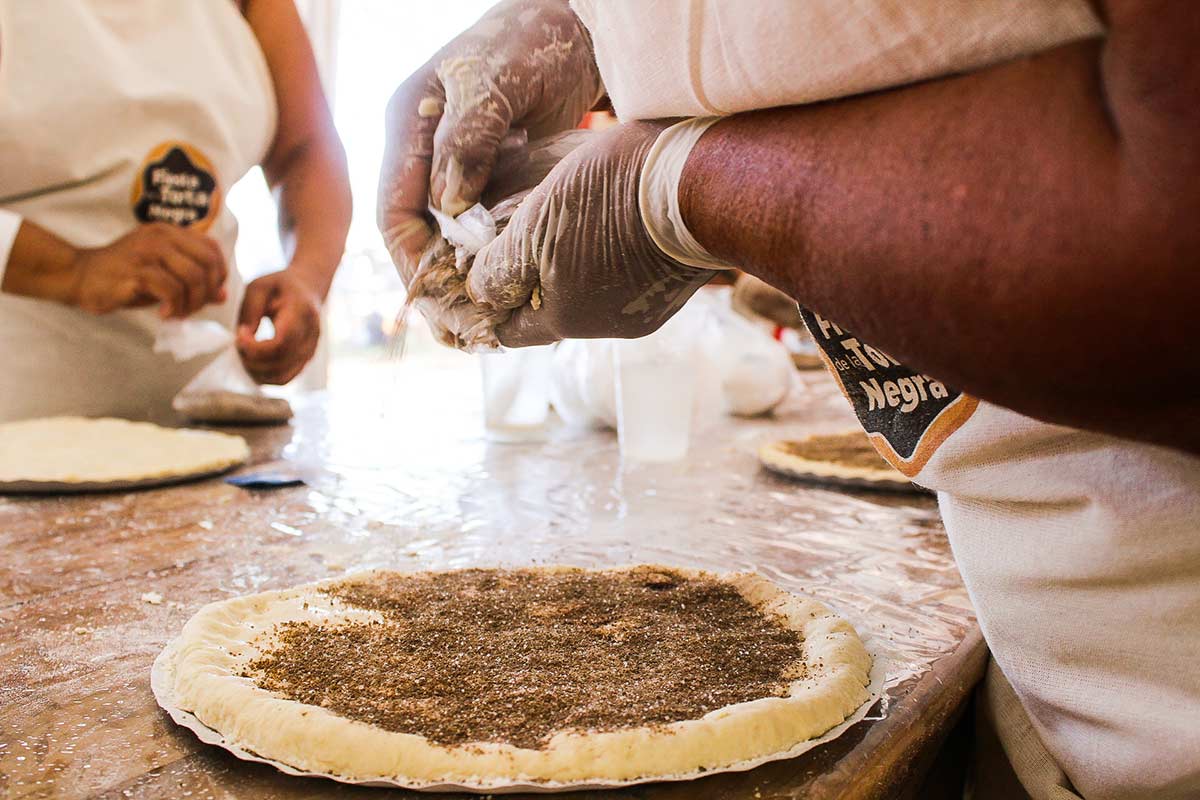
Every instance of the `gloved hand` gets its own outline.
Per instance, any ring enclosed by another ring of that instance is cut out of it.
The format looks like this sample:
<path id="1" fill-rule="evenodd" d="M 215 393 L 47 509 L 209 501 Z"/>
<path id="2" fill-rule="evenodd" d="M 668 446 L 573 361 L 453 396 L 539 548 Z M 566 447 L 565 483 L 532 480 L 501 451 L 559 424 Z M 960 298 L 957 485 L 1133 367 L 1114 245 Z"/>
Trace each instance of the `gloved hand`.
<path id="1" fill-rule="evenodd" d="M 481 306 L 471 301 L 466 288 L 467 270 L 476 251 L 505 227 L 522 201 L 566 155 L 596 134 L 588 130 L 572 129 L 532 142 L 522 143 L 519 136 L 506 137 L 480 205 L 454 219 L 454 227 L 432 237 L 422 254 L 417 268 L 407 281 L 408 303 L 423 313 L 433 335 L 444 344 L 469 351 L 491 349 L 497 347 L 494 325 L 507 319 L 509 312 Z M 462 244 L 461 248 L 446 239 L 446 235 Z"/>
<path id="2" fill-rule="evenodd" d="M 420 257 L 433 232 L 426 209 L 430 204 L 454 217 L 478 201 L 492 171 L 501 142 L 510 128 L 521 127 L 534 139 L 575 127 L 604 93 L 587 30 L 564 0 L 505 0 L 442 50 L 396 90 L 386 114 L 387 141 L 380 181 L 379 228 L 406 285 L 416 271 Z"/>
<path id="3" fill-rule="evenodd" d="M 677 190 L 677 179 L 640 191 L 644 164 L 666 124 L 639 121 L 611 128 L 567 155 L 524 200 L 501 235 L 478 253 L 468 275 L 468 292 L 476 304 L 512 312 L 509 319 L 495 327 L 500 343 L 509 347 L 544 344 L 567 338 L 640 337 L 656 330 L 725 264 L 702 258 L 693 266 L 669 256 L 655 243 L 664 239 L 660 231 L 671 226 L 661 197 L 645 198 L 647 190 L 669 195 Z M 644 221 L 643 206 L 650 206 L 660 233 L 653 238 Z"/>

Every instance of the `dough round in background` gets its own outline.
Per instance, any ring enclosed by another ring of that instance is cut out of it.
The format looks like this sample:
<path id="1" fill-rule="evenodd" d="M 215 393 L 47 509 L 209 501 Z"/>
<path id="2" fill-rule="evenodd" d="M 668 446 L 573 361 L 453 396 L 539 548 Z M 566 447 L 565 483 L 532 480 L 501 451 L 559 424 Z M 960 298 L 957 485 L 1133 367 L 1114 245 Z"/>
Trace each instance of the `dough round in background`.
<path id="1" fill-rule="evenodd" d="M 229 391 L 217 391 L 185 392 L 175 397 L 172 403 L 173 409 L 192 422 L 231 424 L 281 424 L 292 418 L 293 412 L 289 402 L 283 398 L 250 395 Z"/>
<path id="2" fill-rule="evenodd" d="M 35 491 L 99 489 L 154 484 L 213 474 L 243 463 L 249 457 L 249 449 L 243 437 L 212 431 L 167 428 L 149 423 L 109 418 L 89 418 L 64 416 L 17 421 L 0 425 L 0 488 L 12 491 Z"/>
<path id="3" fill-rule="evenodd" d="M 758 452 L 760 463 L 770 471 L 803 481 L 821 484 L 903 492 L 924 492 L 879 455 L 867 434 L 861 428 L 827 434 L 814 434 L 797 440 L 778 440 L 763 445 Z"/>

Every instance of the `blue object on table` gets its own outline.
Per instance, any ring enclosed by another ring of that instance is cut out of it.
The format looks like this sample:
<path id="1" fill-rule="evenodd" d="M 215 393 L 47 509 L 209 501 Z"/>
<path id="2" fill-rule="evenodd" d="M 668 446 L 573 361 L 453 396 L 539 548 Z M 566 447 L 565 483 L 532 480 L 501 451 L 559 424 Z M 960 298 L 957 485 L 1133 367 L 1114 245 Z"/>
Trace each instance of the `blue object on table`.
<path id="1" fill-rule="evenodd" d="M 296 475 L 275 471 L 239 475 L 227 478 L 224 482 L 238 487 L 248 489 L 273 489 L 304 485 L 304 480 Z"/>

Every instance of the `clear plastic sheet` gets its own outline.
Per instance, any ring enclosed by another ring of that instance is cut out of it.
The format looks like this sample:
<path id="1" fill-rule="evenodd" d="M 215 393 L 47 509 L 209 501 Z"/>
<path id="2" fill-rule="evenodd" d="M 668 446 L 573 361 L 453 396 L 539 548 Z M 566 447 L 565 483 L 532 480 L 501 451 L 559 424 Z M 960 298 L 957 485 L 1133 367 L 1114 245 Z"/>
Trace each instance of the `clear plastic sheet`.
<path id="1" fill-rule="evenodd" d="M 561 427 L 545 443 L 493 444 L 482 439 L 476 374 L 438 374 L 441 391 L 429 395 L 426 380 L 404 381 L 422 394 L 403 401 L 412 416 L 382 430 L 375 415 L 343 413 L 338 396 L 330 398 L 329 431 L 291 443 L 284 453 L 289 459 L 323 465 L 331 477 L 311 488 L 307 501 L 314 509 L 347 508 L 358 523 L 396 526 L 411 532 L 398 559 L 395 545 L 364 533 L 352 552 L 313 543 L 321 556 L 353 569 L 415 564 L 436 568 L 562 562 L 586 567 L 652 562 L 722 571 L 755 570 L 790 590 L 812 593 L 852 621 L 872 652 L 894 665 L 886 683 L 890 687 L 918 677 L 974 623 L 968 601 L 951 556 L 932 496 L 896 495 L 811 486 L 773 475 L 760 467 L 755 451 L 764 441 L 846 429 L 855 423 L 846 403 L 824 373 L 813 373 L 773 417 L 749 420 L 726 417 L 695 436 L 688 457 L 679 463 L 621 465 L 615 432 Z M 449 422 L 451 429 L 423 424 L 418 402 Z M 386 390 L 376 398 L 382 416 L 393 403 Z"/>
<path id="2" fill-rule="evenodd" d="M 793 591 L 810 592 L 852 621 L 874 655 L 888 659 L 885 702 L 840 738 L 795 760 L 691 783 L 578 795 L 586 800 L 716 798 L 832 798 L 876 759 L 898 757 L 894 739 L 917 713 L 925 725 L 928 698 L 950 690 L 951 678 L 974 679 L 939 667 L 935 687 L 920 683 L 938 660 L 959 665 L 965 641 L 978 641 L 974 620 L 931 497 L 818 489 L 767 473 L 757 464 L 756 448 L 766 440 L 841 429 L 854 421 L 829 377 L 813 372 L 772 418 L 724 418 L 698 435 L 684 463 L 621 468 L 615 432 L 558 429 L 544 443 L 498 444 L 484 439 L 477 365 L 471 356 L 449 353 L 450 367 L 413 357 L 398 363 L 340 364 L 333 393 L 301 400 L 290 426 L 242 430 L 254 452 L 247 472 L 283 469 L 302 476 L 307 485 L 265 493 L 245 492 L 217 479 L 146 491 L 54 498 L 0 498 L 0 622 L 11 635 L 0 637 L 0 767 L 4 790 L 16 796 L 228 797 L 251 798 L 359 797 L 363 790 L 297 778 L 228 757 L 173 723 L 155 704 L 148 681 L 153 659 L 203 603 L 377 567 L 409 569 L 548 563 L 600 566 L 652 561 L 719 570 L 753 569 Z M 375 789 L 371 797 L 416 797 L 405 792 Z"/>

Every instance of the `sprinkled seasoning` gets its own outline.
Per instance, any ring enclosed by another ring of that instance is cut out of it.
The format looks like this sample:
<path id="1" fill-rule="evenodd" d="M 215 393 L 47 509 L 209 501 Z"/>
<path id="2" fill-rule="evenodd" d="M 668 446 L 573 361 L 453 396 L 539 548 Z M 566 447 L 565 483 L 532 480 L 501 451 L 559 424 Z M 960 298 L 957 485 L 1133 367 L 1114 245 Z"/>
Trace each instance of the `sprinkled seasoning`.
<path id="1" fill-rule="evenodd" d="M 853 467 L 890 469 L 890 465 L 878 454 L 865 434 L 857 431 L 843 434 L 822 435 L 799 441 L 789 441 L 780 443 L 781 448 L 789 454 L 812 461 L 831 462 Z"/>
<path id="2" fill-rule="evenodd" d="M 664 569 L 642 568 L 631 571 L 470 570 L 419 574 L 385 573 L 328 586 L 323 591 L 355 607 L 381 612 L 384 621 L 371 623 L 286 622 L 276 627 L 263 654 L 249 663 L 243 674 L 268 691 L 391 731 L 419 734 L 442 746 L 494 741 L 537 750 L 559 730 L 602 731 L 696 719 L 717 708 L 786 692 L 788 682 L 804 675 L 802 637 L 744 599 L 733 586 L 712 578 L 695 578 Z"/>

